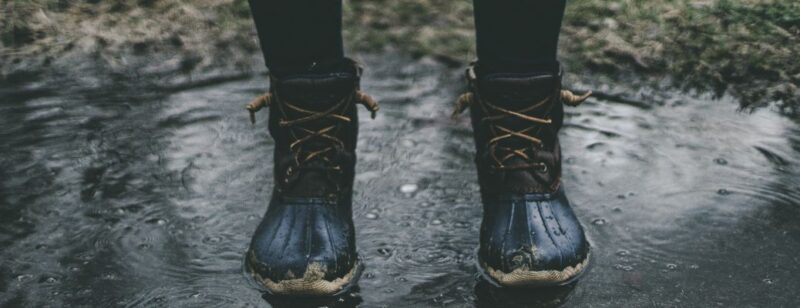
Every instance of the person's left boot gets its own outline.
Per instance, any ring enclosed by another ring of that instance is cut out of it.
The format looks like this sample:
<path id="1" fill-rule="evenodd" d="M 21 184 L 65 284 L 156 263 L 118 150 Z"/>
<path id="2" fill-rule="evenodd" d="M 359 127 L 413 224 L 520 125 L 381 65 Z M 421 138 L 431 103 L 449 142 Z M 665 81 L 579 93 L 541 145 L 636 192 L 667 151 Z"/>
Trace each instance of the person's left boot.
<path id="1" fill-rule="evenodd" d="M 574 215 L 561 184 L 561 153 L 557 135 L 563 121 L 563 105 L 577 105 L 588 97 L 589 93 L 579 97 L 561 88 L 561 69 L 529 74 L 492 74 L 476 77 L 475 70 L 481 68 L 475 65 L 466 72 L 471 91 L 460 97 L 455 115 L 470 107 L 476 147 L 476 161 L 484 210 L 478 256 L 479 270 L 489 282 L 503 287 L 554 286 L 570 283 L 586 270 L 590 256 L 590 247 L 580 223 Z"/>

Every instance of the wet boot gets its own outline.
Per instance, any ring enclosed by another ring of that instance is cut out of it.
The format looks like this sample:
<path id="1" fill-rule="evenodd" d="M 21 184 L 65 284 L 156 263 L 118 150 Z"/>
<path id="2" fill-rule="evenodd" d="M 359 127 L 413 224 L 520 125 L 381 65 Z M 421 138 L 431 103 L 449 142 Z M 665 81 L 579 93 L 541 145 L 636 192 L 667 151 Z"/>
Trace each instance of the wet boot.
<path id="1" fill-rule="evenodd" d="M 250 103 L 251 120 L 255 121 L 254 112 L 264 107 L 269 106 L 269 131 L 275 141 L 274 154 L 274 187 L 268 210 L 253 236 L 247 255 L 247 267 L 252 274 L 272 295 L 325 296 L 341 294 L 354 284 L 360 273 L 361 266 L 356 252 L 351 203 L 356 158 L 355 151 L 358 128 L 357 105 L 365 105 L 374 115 L 378 108 L 374 100 L 359 90 L 360 68 L 348 61 L 350 70 L 342 73 L 297 75 L 278 78 L 271 76 L 270 92 Z"/>
<path id="2" fill-rule="evenodd" d="M 554 286 L 570 283 L 586 270 L 590 256 L 590 248 L 581 225 L 571 209 L 560 181 L 561 173 L 561 155 L 557 134 L 563 122 L 563 105 L 577 105 L 588 97 L 589 93 L 579 97 L 561 87 L 561 68 L 551 72 L 528 74 L 493 74 L 477 78 L 475 72 L 479 67 L 475 65 L 466 72 L 470 90 L 459 98 L 455 115 L 470 107 L 476 147 L 476 159 L 484 213 L 480 233 L 479 268 L 485 278 L 494 285 L 503 287 Z"/>

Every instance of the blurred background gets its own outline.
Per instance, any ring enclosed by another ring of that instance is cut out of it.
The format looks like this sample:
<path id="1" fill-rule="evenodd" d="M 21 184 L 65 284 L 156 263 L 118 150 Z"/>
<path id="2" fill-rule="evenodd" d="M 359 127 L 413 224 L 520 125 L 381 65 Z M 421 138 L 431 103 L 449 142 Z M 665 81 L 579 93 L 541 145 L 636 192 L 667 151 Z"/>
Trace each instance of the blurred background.
<path id="1" fill-rule="evenodd" d="M 760 106 L 772 103 L 796 113 L 799 101 L 800 65 L 796 59 L 799 53 L 800 3 L 793 1 L 758 0 L 681 0 L 659 1 L 629 0 L 569 0 L 561 41 L 561 59 L 578 68 L 614 77 L 631 74 L 662 79 L 666 77 L 679 86 L 721 95 L 727 93 L 741 97 L 743 106 Z M 2 3 L 0 25 L 2 76 L 7 79 L 52 67 L 58 68 L 92 64 L 116 71 L 137 68 L 139 73 L 177 71 L 200 72 L 218 68 L 243 71 L 264 70 L 252 61 L 259 48 L 247 1 L 241 0 L 147 0 L 129 1 L 7 0 Z M 351 52 L 375 52 L 398 51 L 416 58 L 428 56 L 453 66 L 461 66 L 474 59 L 472 1 L 390 0 L 364 1 L 346 1 L 344 14 L 346 46 Z M 152 61 L 152 55 L 169 56 L 169 61 Z"/>
<path id="2" fill-rule="evenodd" d="M 365 64 L 364 88 L 382 103 L 377 120 L 362 120 L 354 212 L 359 250 L 367 265 L 359 290 L 327 303 L 278 302 L 263 296 L 242 271 L 242 256 L 270 196 L 272 144 L 262 120 L 251 126 L 243 105 L 267 88 L 266 72 L 246 0 L 148 0 L 130 1 L 2 0 L 0 8 L 0 307 L 81 306 L 356 306 L 607 307 L 678 306 L 795 307 L 799 305 L 800 200 L 800 2 L 769 0 L 569 0 L 561 38 L 560 57 L 567 67 L 566 86 L 597 93 L 584 106 L 569 109 L 562 135 L 566 189 L 595 249 L 595 268 L 575 286 L 521 293 L 496 291 L 475 280 L 474 257 L 481 215 L 469 117 L 449 120 L 454 100 L 464 90 L 463 69 L 475 56 L 471 1 L 396 0 L 344 1 L 345 45 L 349 55 Z"/>

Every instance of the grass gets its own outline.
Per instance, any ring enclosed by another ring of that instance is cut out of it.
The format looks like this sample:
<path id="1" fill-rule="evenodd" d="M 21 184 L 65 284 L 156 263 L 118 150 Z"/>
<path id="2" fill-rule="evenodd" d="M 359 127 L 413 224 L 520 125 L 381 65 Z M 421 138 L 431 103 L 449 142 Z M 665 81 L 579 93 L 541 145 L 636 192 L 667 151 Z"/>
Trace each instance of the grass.
<path id="1" fill-rule="evenodd" d="M 773 102 L 785 112 L 796 115 L 800 109 L 800 63 L 796 59 L 800 54 L 800 1 L 742 0 L 695 1 L 679 0 L 657 2 L 634 0 L 621 1 L 612 7 L 606 0 L 574 1 L 568 13 L 569 18 L 565 27 L 572 39 L 566 45 L 566 51 L 573 59 L 591 68 L 611 72 L 632 68 L 645 74 L 670 76 L 676 85 L 688 89 L 713 92 L 718 95 L 729 93 L 739 98 L 745 108 L 756 108 Z"/>
<path id="2" fill-rule="evenodd" d="M 573 68 L 584 68 L 611 78 L 635 74 L 643 79 L 658 82 L 667 77 L 673 86 L 688 90 L 735 95 L 746 109 L 773 104 L 792 116 L 800 113 L 800 89 L 800 2 L 780 0 L 569 0 L 561 40 L 561 58 Z M 8 0 L 0 5 L 0 68 L 19 61 L 20 56 L 56 59 L 74 48 L 110 61 L 131 50 L 146 53 L 172 48 L 195 54 L 199 67 L 210 67 L 221 61 L 228 61 L 233 50 L 239 55 L 258 53 L 258 48 L 246 0 L 150 0 L 103 2 L 96 0 L 73 1 L 63 0 Z M 351 51 L 366 52 L 397 50 L 416 56 L 432 56 L 454 63 L 465 63 L 475 58 L 471 0 L 345 0 L 344 13 L 346 44 Z M 247 68 L 246 58 L 237 65 Z"/>

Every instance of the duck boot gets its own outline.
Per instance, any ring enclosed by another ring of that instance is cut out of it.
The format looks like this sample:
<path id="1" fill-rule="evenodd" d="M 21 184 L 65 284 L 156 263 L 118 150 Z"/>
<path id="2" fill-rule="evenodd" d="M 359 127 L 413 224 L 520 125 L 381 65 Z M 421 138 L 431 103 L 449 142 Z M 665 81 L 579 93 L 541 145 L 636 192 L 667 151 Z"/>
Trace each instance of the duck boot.
<path id="1" fill-rule="evenodd" d="M 578 105 L 591 94 L 579 96 L 561 88 L 561 70 L 532 74 L 491 74 L 477 78 L 478 63 L 466 71 L 470 90 L 459 98 L 454 116 L 470 108 L 476 148 L 476 160 L 483 206 L 483 214 L 478 255 L 479 270 L 486 280 L 499 287 L 562 286 L 573 281 L 586 270 L 590 257 L 590 248 L 581 225 L 571 209 L 560 181 L 561 171 L 561 154 L 557 135 L 563 121 L 563 105 Z"/>
<path id="2" fill-rule="evenodd" d="M 348 72 L 327 74 L 303 74 L 278 78 L 270 76 L 270 92 L 254 100 L 246 107 L 251 113 L 251 121 L 255 121 L 254 113 L 264 107 L 269 107 L 269 131 L 274 140 L 274 186 L 270 203 L 266 213 L 252 238 L 246 260 L 249 272 L 274 296 L 334 296 L 342 293 L 356 283 L 362 267 L 356 252 L 351 200 L 356 158 L 355 150 L 358 128 L 357 105 L 364 105 L 371 111 L 373 119 L 378 108 L 374 100 L 359 90 L 360 67 L 348 60 Z"/>

